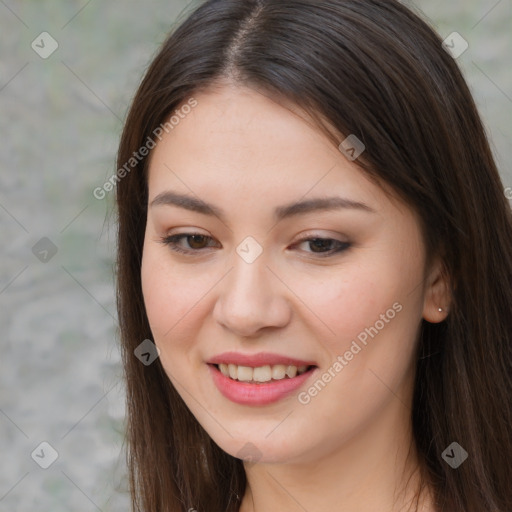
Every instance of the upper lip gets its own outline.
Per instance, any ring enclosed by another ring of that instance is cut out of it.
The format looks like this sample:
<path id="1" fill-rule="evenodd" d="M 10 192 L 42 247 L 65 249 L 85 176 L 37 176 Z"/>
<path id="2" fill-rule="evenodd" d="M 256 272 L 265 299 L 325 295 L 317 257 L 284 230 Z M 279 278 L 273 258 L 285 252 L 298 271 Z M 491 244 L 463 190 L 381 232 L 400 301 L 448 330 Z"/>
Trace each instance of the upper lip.
<path id="1" fill-rule="evenodd" d="M 284 355 L 264 352 L 253 354 L 245 354 L 231 351 L 219 354 L 209 359 L 206 363 L 213 364 L 232 364 L 240 366 L 259 367 L 269 365 L 291 365 L 299 367 L 302 366 L 317 366 L 313 361 L 302 360 Z"/>

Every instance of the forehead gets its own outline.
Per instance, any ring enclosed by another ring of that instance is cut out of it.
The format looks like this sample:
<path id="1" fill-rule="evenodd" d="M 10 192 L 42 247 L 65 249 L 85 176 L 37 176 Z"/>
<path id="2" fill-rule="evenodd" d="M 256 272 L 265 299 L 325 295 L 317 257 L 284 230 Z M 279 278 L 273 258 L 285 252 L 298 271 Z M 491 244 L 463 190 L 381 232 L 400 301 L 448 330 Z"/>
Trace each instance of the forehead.
<path id="1" fill-rule="evenodd" d="M 378 189 L 355 163 L 350 161 L 333 145 L 308 116 L 298 109 L 280 103 L 251 89 L 227 85 L 192 95 L 196 103 L 193 108 L 181 111 L 179 106 L 173 119 L 177 122 L 169 132 L 165 134 L 152 152 L 149 170 L 149 186 L 151 191 L 167 186 L 175 186 L 182 189 L 188 185 L 197 190 L 228 189 L 260 195 L 270 200 L 276 193 L 280 195 L 287 194 L 291 197 L 302 196 L 310 191 L 336 193 L 370 194 L 378 193 Z"/>

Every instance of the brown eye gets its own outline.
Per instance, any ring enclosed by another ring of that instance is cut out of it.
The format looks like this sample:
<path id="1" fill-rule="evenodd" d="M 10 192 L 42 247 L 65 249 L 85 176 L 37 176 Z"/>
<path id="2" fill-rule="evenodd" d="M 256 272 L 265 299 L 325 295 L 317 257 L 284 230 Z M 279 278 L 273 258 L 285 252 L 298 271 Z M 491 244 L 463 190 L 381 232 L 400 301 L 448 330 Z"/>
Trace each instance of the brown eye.
<path id="1" fill-rule="evenodd" d="M 173 251 L 185 254 L 199 254 L 205 249 L 214 245 L 214 244 L 207 245 L 210 241 L 214 242 L 212 238 L 206 235 L 190 233 L 184 233 L 182 234 L 172 235 L 164 237 L 160 240 L 163 244 L 170 247 Z M 183 247 L 182 241 L 186 241 L 188 243 Z"/>
<path id="2" fill-rule="evenodd" d="M 328 257 L 346 250 L 352 245 L 348 242 L 343 242 L 335 239 L 323 238 L 308 238 L 300 241 L 298 245 L 306 244 L 310 250 L 305 252 L 307 252 L 319 255 L 321 257 Z"/>
<path id="3" fill-rule="evenodd" d="M 316 239 L 312 239 L 312 240 L 307 243 L 309 243 L 311 248 L 312 248 L 312 252 L 322 252 L 326 251 L 327 252 L 331 250 L 332 250 L 332 246 L 334 241 L 336 240 L 328 239 L 322 239 L 318 238 Z"/>
<path id="4" fill-rule="evenodd" d="M 207 241 L 208 236 L 207 238 L 205 235 L 190 235 L 186 237 L 189 241 L 189 246 L 194 249 L 199 249 L 203 248 L 203 244 Z"/>

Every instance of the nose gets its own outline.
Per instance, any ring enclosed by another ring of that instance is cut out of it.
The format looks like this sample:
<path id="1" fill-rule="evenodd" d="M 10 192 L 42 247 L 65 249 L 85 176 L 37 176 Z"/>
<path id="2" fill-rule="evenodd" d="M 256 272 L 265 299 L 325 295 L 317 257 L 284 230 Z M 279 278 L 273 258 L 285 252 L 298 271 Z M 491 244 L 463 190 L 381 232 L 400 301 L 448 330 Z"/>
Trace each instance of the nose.
<path id="1" fill-rule="evenodd" d="M 286 295 L 287 288 L 267 266 L 265 259 L 261 257 L 252 263 L 248 263 L 236 255 L 234 261 L 234 267 L 221 282 L 219 293 L 213 312 L 214 319 L 221 325 L 238 336 L 247 337 L 254 337 L 262 330 L 266 328 L 281 328 L 287 325 L 291 318 L 291 305 Z"/>

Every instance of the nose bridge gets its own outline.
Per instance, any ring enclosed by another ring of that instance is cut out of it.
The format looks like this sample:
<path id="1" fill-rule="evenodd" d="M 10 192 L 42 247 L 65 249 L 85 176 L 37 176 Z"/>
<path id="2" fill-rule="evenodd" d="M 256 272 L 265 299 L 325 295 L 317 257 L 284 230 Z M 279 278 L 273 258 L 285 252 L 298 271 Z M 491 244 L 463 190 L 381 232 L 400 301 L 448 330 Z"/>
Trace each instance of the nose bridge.
<path id="1" fill-rule="evenodd" d="M 214 315 L 219 323 L 242 335 L 249 335 L 264 327 L 285 325 L 289 318 L 287 301 L 278 283 L 272 273 L 267 267 L 268 261 L 263 251 L 255 251 L 256 248 L 252 241 L 241 242 L 233 256 L 232 269 L 223 281 L 215 308 Z"/>
<path id="2" fill-rule="evenodd" d="M 240 255 L 243 249 L 242 245 L 237 248 L 237 253 L 233 258 L 233 266 L 232 270 L 227 277 L 227 281 L 224 293 L 236 300 L 239 308 L 243 308 L 245 302 L 247 307 L 268 299 L 272 292 L 272 287 L 269 281 L 269 274 L 272 275 L 267 268 L 267 258 L 261 255 L 255 258 L 246 259 L 243 254 Z"/>
<path id="3" fill-rule="evenodd" d="M 265 287 L 269 287 L 268 277 L 269 271 L 267 268 L 269 251 L 264 251 L 264 247 L 253 236 L 246 236 L 236 247 L 232 257 L 232 262 L 233 268 L 228 278 L 230 292 L 246 294 L 256 297 L 261 294 L 265 294 Z"/>

